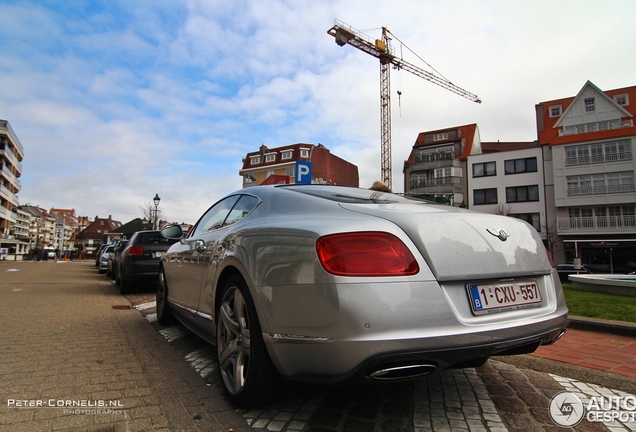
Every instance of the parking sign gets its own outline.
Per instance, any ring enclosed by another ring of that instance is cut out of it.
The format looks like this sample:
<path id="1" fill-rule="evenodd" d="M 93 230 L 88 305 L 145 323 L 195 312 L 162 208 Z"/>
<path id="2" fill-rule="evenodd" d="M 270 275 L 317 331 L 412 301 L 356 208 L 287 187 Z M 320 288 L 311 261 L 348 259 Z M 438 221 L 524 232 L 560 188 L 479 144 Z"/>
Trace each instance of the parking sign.
<path id="1" fill-rule="evenodd" d="M 312 176 L 312 166 L 311 162 L 305 161 L 296 161 L 295 172 L 295 184 L 311 184 Z"/>

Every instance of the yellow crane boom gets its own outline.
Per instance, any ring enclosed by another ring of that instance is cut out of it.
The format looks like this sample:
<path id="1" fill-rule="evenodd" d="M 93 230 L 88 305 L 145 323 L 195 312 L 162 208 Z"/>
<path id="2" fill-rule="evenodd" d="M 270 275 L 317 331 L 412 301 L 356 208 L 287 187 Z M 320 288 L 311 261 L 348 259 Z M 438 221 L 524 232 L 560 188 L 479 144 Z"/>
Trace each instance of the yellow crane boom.
<path id="1" fill-rule="evenodd" d="M 394 55 L 390 46 L 389 32 L 386 27 L 382 27 L 382 39 L 372 40 L 362 33 L 336 19 L 333 26 L 326 32 L 335 38 L 335 42 L 340 46 L 348 44 L 380 60 L 380 96 L 381 118 L 381 178 L 387 186 L 392 187 L 391 174 L 391 135 L 390 70 L 391 65 L 398 70 L 402 69 L 427 80 L 441 87 L 477 103 L 482 103 L 478 96 L 457 86 L 445 78 L 423 69 L 404 60 Z"/>

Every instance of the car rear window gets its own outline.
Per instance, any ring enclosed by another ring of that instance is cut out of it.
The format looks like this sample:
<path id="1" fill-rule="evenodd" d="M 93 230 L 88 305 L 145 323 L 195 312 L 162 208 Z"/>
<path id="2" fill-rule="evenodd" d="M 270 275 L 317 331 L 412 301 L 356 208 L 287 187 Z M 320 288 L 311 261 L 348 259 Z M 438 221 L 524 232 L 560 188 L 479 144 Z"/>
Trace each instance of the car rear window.
<path id="1" fill-rule="evenodd" d="M 298 186 L 294 187 L 287 187 L 289 190 L 341 203 L 359 203 L 363 204 L 376 203 L 412 203 L 416 202 L 421 203 L 425 201 L 390 193 L 386 193 L 366 189 L 342 188 L 331 186 L 327 187 L 315 186 Z"/>
<path id="2" fill-rule="evenodd" d="M 173 239 L 168 239 L 164 237 L 158 232 L 149 232 L 145 233 L 139 233 L 137 244 L 162 244 L 171 245 L 177 241 Z"/>

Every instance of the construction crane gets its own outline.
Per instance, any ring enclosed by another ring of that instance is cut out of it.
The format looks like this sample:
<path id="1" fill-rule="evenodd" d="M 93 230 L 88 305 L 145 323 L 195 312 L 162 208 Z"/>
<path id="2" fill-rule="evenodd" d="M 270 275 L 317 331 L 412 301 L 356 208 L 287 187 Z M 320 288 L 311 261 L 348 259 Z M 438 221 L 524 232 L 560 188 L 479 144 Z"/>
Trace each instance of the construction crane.
<path id="1" fill-rule="evenodd" d="M 386 27 L 382 27 L 382 39 L 372 40 L 362 33 L 340 21 L 335 20 L 333 27 L 328 30 L 328 34 L 334 37 L 336 43 L 340 46 L 348 44 L 380 60 L 380 97 L 381 119 L 381 178 L 387 186 L 392 187 L 391 176 L 391 123 L 390 80 L 390 65 L 398 70 L 402 69 L 427 80 L 441 87 L 477 103 L 481 103 L 480 99 L 475 95 L 457 86 L 442 76 L 434 74 L 395 56 L 391 50 L 389 33 L 394 37 Z"/>

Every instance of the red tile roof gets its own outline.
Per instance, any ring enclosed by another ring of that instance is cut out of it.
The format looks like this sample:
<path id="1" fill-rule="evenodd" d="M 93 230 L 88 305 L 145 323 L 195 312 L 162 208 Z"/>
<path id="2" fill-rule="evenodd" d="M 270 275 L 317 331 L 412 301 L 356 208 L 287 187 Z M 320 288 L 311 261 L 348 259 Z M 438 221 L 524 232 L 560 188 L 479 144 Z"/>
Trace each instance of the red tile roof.
<path id="1" fill-rule="evenodd" d="M 575 134 L 559 136 L 560 127 L 555 127 L 561 116 L 550 117 L 549 108 L 556 105 L 561 105 L 563 115 L 578 95 L 571 97 L 542 102 L 536 105 L 537 125 L 538 140 L 541 145 L 557 145 L 611 138 L 615 138 L 636 135 L 636 126 L 623 128 L 592 132 L 581 134 Z M 589 81 L 583 88 L 590 85 L 602 92 L 610 98 L 612 98 L 617 95 L 627 94 L 629 99 L 629 105 L 623 106 L 632 116 L 636 115 L 636 86 L 628 87 L 605 91 L 600 90 Z M 623 120 L 629 119 L 634 117 L 624 117 Z"/>

